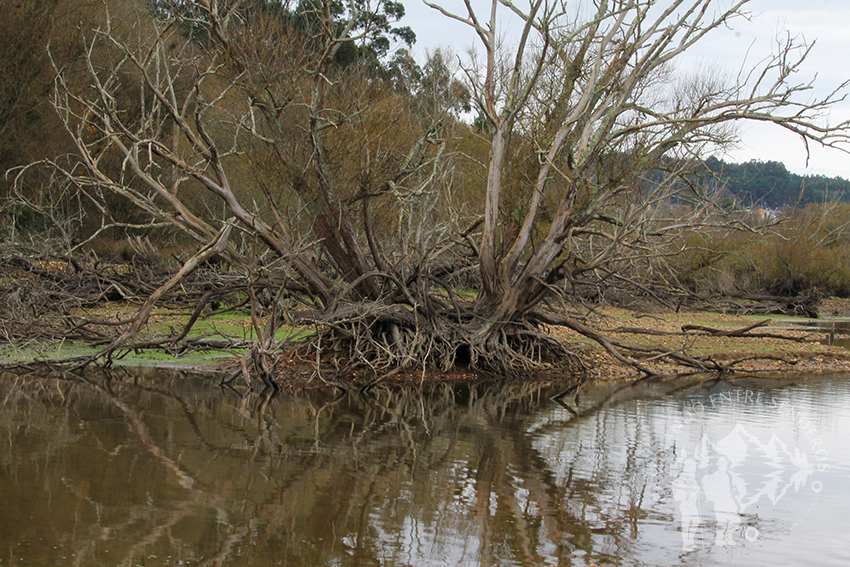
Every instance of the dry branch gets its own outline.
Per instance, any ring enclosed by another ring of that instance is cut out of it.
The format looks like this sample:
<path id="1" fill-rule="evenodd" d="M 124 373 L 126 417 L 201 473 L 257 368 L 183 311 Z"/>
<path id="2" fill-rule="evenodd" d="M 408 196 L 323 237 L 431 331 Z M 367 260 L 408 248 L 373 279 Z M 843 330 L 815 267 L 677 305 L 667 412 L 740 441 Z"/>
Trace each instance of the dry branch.
<path id="1" fill-rule="evenodd" d="M 111 364 L 112 354 L 137 335 L 149 318 L 157 301 L 182 281 L 188 275 L 196 270 L 203 263 L 222 253 L 227 245 L 234 221 L 230 220 L 213 241 L 201 249 L 184 263 L 180 270 L 165 283 L 153 292 L 145 301 L 128 329 L 107 347 L 98 353 L 92 356 L 86 364 L 102 358 L 106 358 L 107 364 Z"/>
<path id="2" fill-rule="evenodd" d="M 805 336 L 761 332 L 757 333 L 750 332 L 754 329 L 766 326 L 771 320 L 765 320 L 737 329 L 723 329 L 694 324 L 683 325 L 680 331 L 667 331 L 637 327 L 626 327 L 622 326 L 607 330 L 608 333 L 635 334 L 662 336 L 695 336 L 718 337 L 761 338 L 779 339 L 797 342 L 807 342 L 811 340 Z"/>

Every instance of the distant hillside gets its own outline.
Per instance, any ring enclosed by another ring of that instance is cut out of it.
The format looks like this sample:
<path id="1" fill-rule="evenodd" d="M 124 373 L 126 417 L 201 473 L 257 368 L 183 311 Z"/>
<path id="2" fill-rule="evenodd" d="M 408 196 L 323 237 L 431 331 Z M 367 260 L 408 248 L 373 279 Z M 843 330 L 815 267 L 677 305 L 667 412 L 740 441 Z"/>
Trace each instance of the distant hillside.
<path id="1" fill-rule="evenodd" d="M 783 163 L 772 161 L 764 162 L 755 160 L 740 164 L 731 163 L 712 157 L 707 160 L 706 164 L 713 173 L 717 175 L 740 206 L 758 206 L 768 208 L 778 208 L 800 204 L 818 203 L 828 201 L 850 202 L 850 181 L 839 177 L 828 177 L 820 175 L 811 175 L 803 176 L 789 172 Z"/>

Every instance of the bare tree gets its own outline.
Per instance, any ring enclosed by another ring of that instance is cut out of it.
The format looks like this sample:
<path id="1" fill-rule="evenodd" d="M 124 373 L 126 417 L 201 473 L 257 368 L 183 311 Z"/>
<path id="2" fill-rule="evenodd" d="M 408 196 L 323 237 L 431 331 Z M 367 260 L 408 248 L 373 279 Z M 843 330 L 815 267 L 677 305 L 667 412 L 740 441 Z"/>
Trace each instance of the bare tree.
<path id="1" fill-rule="evenodd" d="M 549 357 L 570 354 L 544 331 L 547 325 L 565 325 L 598 341 L 616 357 L 640 367 L 639 358 L 667 354 L 684 364 L 704 369 L 709 363 L 686 355 L 632 347 L 601 335 L 548 303 L 565 289 L 601 271 L 614 276 L 620 266 L 659 254 L 655 240 L 693 222 L 665 217 L 670 194 L 681 189 L 688 167 L 706 150 L 734 141 L 734 125 L 743 120 L 768 121 L 817 143 L 838 146 L 847 141 L 846 124 L 824 126 L 821 115 L 844 96 L 844 84 L 823 99 L 810 100 L 809 85 L 793 81 L 810 48 L 789 38 L 774 56 L 728 83 L 715 74 L 678 79 L 671 64 L 708 34 L 744 15 L 745 0 L 725 9 L 713 0 L 677 0 L 660 5 L 654 0 L 599 0 L 574 9 L 571 3 L 533 0 L 526 11 L 507 0 L 494 0 L 485 21 L 468 0 L 461 14 L 429 3 L 436 10 L 473 28 L 484 53 L 465 64 L 466 89 L 460 88 L 438 60 L 430 81 L 377 72 L 364 62 L 344 66 L 337 56 L 344 47 L 370 45 L 374 12 L 352 2 L 342 18 L 326 0 L 282 17 L 235 2 L 196 0 L 151 22 L 114 19 L 96 32 L 85 51 L 92 85 L 80 91 L 59 78 L 55 104 L 83 159 L 78 169 L 63 168 L 66 178 L 98 206 L 108 226 L 113 221 L 101 195 L 112 192 L 131 202 L 156 224 L 167 223 L 203 245 L 214 240 L 230 217 L 283 261 L 288 291 L 304 302 L 289 318 L 320 326 L 310 345 L 320 356 L 345 366 L 368 366 L 379 376 L 394 369 L 429 365 L 447 369 L 460 361 L 481 369 L 512 371 L 536 367 Z M 458 139 L 475 132 L 490 145 L 479 218 L 453 210 L 451 193 L 463 168 Z M 463 271 L 480 272 L 481 285 L 473 301 L 459 297 L 454 286 Z M 519 35 L 507 51 L 499 45 L 497 23 L 503 15 L 519 22 Z M 456 119 L 465 92 L 470 92 L 482 118 L 471 127 Z M 247 258 L 230 243 L 221 253 L 236 265 L 248 266 Z M 131 113 L 119 94 L 132 82 L 138 94 Z M 645 182 L 649 171 L 663 172 L 663 179 Z M 273 331 L 258 348 L 267 354 Z"/>
<path id="2" fill-rule="evenodd" d="M 484 54 L 467 65 L 466 74 L 491 137 L 480 255 L 482 287 L 474 308 L 480 320 L 473 332 L 473 344 L 489 354 L 500 348 L 498 338 L 505 328 L 529 322 L 563 324 L 599 339 L 568 318 L 547 315 L 539 308 L 559 281 L 576 282 L 593 269 L 634 256 L 658 254 L 651 237 L 680 228 L 659 217 L 659 206 L 682 186 L 688 165 L 709 149 L 722 148 L 735 140 L 735 124 L 747 120 L 769 122 L 800 135 L 804 142 L 846 148 L 848 124 L 824 125 L 823 116 L 830 106 L 844 98 L 847 82 L 823 98 L 810 99 L 811 83 L 796 83 L 794 77 L 812 47 L 792 38 L 779 43 L 773 56 L 728 82 L 715 72 L 677 79 L 671 64 L 710 33 L 745 16 L 746 0 L 726 8 L 710 0 L 679 0 L 663 4 L 652 0 L 595 1 L 576 8 L 568 2 L 532 1 L 526 11 L 508 0 L 493 0 L 489 13 L 482 18 L 467 0 L 465 11 L 456 13 L 426 1 L 429 6 L 474 29 Z M 504 223 L 501 215 L 507 172 L 515 147 L 530 139 L 538 159 L 533 175 L 529 172 L 521 224 Z M 500 48 L 497 24 L 502 14 L 519 22 L 520 32 L 508 55 Z M 642 177 L 653 168 L 663 169 L 673 167 L 649 194 L 641 185 Z M 578 243 L 589 235 L 597 245 L 581 249 Z"/>

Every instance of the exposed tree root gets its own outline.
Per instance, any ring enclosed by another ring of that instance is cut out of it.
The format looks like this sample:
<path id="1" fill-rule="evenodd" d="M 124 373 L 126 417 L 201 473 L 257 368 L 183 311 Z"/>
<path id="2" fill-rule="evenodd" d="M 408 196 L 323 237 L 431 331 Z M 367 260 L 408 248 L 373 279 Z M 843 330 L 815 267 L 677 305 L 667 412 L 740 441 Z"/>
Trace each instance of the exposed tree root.
<path id="1" fill-rule="evenodd" d="M 794 365 L 795 360 L 769 356 L 749 357 L 724 362 L 688 354 L 686 348 L 634 345 L 613 336 L 620 333 L 653 335 L 773 338 L 803 342 L 807 339 L 759 331 L 767 321 L 732 330 L 685 324 L 680 331 L 670 332 L 634 327 L 621 327 L 606 331 L 594 328 L 568 315 L 549 311 L 533 311 L 484 335 L 484 319 L 478 319 L 471 304 L 457 297 L 446 284 L 438 281 L 440 294 L 417 289 L 418 282 L 402 282 L 391 276 L 383 276 L 403 299 L 377 301 L 340 297 L 340 302 L 326 310 L 288 311 L 290 299 L 281 302 L 288 287 L 265 276 L 246 277 L 206 269 L 201 266 L 219 250 L 220 238 L 186 262 L 178 273 L 156 270 L 139 261 L 125 270 L 114 267 L 89 266 L 77 260 L 39 259 L 18 253 L 9 255 L 2 262 L 16 279 L 0 284 L 5 301 L 1 304 L 0 335 L 10 344 L 39 340 L 81 341 L 106 347 L 95 357 L 60 358 L 43 356 L 64 367 L 110 363 L 134 351 L 158 349 L 177 354 L 198 349 L 242 348 L 247 350 L 230 382 L 240 377 L 274 388 L 276 375 L 282 372 L 277 363 L 279 345 L 273 337 L 283 323 L 311 325 L 317 330 L 297 347 L 301 357 L 314 363 L 314 376 L 331 385 L 338 384 L 337 377 L 354 371 L 367 371 L 366 389 L 395 374 L 431 370 L 448 373 L 461 369 L 503 376 L 526 376 L 531 372 L 549 368 L 578 374 L 588 370 L 586 358 L 547 333 L 545 326 L 564 326 L 598 343 L 612 358 L 648 376 L 654 375 L 653 364 L 665 360 L 689 372 L 729 372 L 752 360 L 770 358 Z M 258 339 L 245 340 L 218 335 L 189 336 L 194 324 L 206 314 L 245 308 L 249 302 Z M 139 340 L 135 338 L 149 316 L 154 304 L 172 307 L 191 307 L 191 314 L 181 327 L 167 335 Z M 101 304 L 115 297 L 142 306 L 135 317 L 112 320 L 85 316 L 85 308 Z M 259 305 L 264 301 L 271 306 L 271 311 Z"/>
<path id="2" fill-rule="evenodd" d="M 559 366 L 578 373 L 586 370 L 582 358 L 530 321 L 504 325 L 493 336 L 481 337 L 470 313 L 460 310 L 452 317 L 446 316 L 428 317 L 406 306 L 363 302 L 346 305 L 332 313 L 304 316 L 300 321 L 317 325 L 320 330 L 302 348 L 302 355 L 321 349 L 323 361 L 343 373 L 359 368 L 368 368 L 377 378 L 393 371 L 427 367 L 446 372 L 459 367 L 509 376 L 518 375 L 540 369 L 547 363 L 557 362 Z"/>

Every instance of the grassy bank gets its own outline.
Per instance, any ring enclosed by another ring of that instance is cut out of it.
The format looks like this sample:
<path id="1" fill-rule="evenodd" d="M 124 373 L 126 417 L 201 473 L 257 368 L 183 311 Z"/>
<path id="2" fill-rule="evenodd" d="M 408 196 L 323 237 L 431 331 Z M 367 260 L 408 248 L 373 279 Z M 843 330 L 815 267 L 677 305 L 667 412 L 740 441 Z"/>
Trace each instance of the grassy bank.
<path id="1" fill-rule="evenodd" d="M 600 307 L 583 313 L 586 322 L 596 326 L 612 337 L 634 344 L 648 346 L 654 345 L 693 356 L 706 356 L 722 364 L 737 362 L 734 368 L 743 372 L 766 371 L 800 371 L 811 372 L 850 371 L 850 335 L 822 330 L 809 330 L 799 324 L 805 320 L 779 316 L 743 316 L 706 312 L 639 312 L 611 307 Z M 206 338 L 217 347 L 202 349 L 145 350 L 127 349 L 119 352 L 115 364 L 129 366 L 210 369 L 232 366 L 238 358 L 246 353 L 246 346 L 255 338 L 256 330 L 247 314 L 232 312 L 201 317 L 192 328 L 188 338 Z M 6 343 L 0 346 L 0 360 L 5 364 L 33 361 L 53 362 L 72 357 L 83 357 L 96 353 L 101 346 L 61 340 L 52 342 Z M 551 333 L 583 354 L 594 378 L 605 379 L 634 377 L 640 375 L 636 370 L 614 359 L 597 344 L 571 331 L 555 327 Z M 177 336 L 192 313 L 159 308 L 136 339 L 146 341 Z M 111 303 L 106 306 L 77 315 L 103 324 L 90 326 L 91 330 L 107 332 L 111 323 L 133 318 L 135 305 Z M 844 318 L 850 316 L 850 300 L 830 300 L 824 306 L 824 311 L 833 317 Z M 277 333 L 278 340 L 297 339 L 312 333 L 312 329 L 284 326 Z M 682 368 L 663 361 L 644 362 L 645 366 L 661 374 L 681 372 Z M 759 324 L 738 337 L 734 333 Z"/>
<path id="2" fill-rule="evenodd" d="M 248 314 L 232 312 L 199 318 L 188 333 L 187 339 L 207 339 L 213 345 L 208 348 L 142 349 L 121 349 L 114 359 L 114 364 L 126 366 L 157 367 L 214 368 L 229 364 L 247 352 L 247 345 L 256 338 L 257 332 Z M 7 341 L 0 345 L 0 362 L 7 364 L 36 361 L 55 362 L 70 358 L 91 356 L 100 351 L 105 345 L 62 340 L 50 341 L 30 341 L 22 343 Z M 136 305 L 112 302 L 98 308 L 75 312 L 72 316 L 100 324 L 86 324 L 86 330 L 108 336 L 114 335 L 114 324 L 132 319 L 136 313 Z M 156 309 L 147 324 L 133 340 L 134 344 L 178 336 L 191 316 L 191 312 L 162 309 Z M 311 329 L 282 326 L 276 334 L 276 339 L 284 341 L 313 333 Z"/>
<path id="3" fill-rule="evenodd" d="M 739 362 L 734 367 L 742 372 L 789 371 L 822 372 L 850 371 L 850 336 L 842 332 L 832 333 L 826 330 L 811 330 L 804 327 L 805 319 L 784 316 L 747 315 L 743 316 L 708 312 L 638 312 L 610 307 L 603 307 L 587 313 L 587 320 L 617 339 L 640 345 L 658 345 L 669 351 L 676 351 L 693 356 L 706 356 L 720 363 Z M 593 374 L 601 378 L 633 376 L 638 375 L 635 370 L 614 360 L 599 347 L 588 345 Z M 831 316 L 820 321 L 850 318 L 850 303 L 846 300 L 828 300 L 823 311 Z M 662 375 L 682 370 L 664 361 L 651 361 L 645 365 Z M 552 333 L 562 340 L 569 341 L 588 342 L 575 333 L 561 329 L 553 329 Z M 734 336 L 735 332 L 756 325 L 760 325 L 739 336 Z M 723 332 L 732 333 L 724 337 Z"/>

